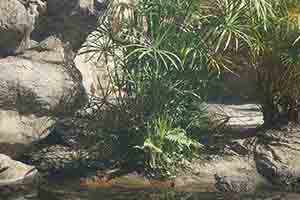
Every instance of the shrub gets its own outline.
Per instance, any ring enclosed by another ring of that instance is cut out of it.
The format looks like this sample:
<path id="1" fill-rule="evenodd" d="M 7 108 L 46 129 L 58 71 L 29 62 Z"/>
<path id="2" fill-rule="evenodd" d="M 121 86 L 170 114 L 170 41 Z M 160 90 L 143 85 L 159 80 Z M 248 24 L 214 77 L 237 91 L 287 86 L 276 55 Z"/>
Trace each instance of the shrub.
<path id="1" fill-rule="evenodd" d="M 165 173 L 165 175 L 170 175 L 178 166 L 176 161 L 180 161 L 183 157 L 186 159 L 193 156 L 194 149 L 198 149 L 202 146 L 200 143 L 188 137 L 188 136 L 185 130 L 181 128 L 176 128 L 172 127 L 172 121 L 168 119 L 158 117 L 160 118 L 154 119 L 147 124 L 147 134 L 145 134 L 144 144 L 141 146 L 136 146 L 136 148 L 143 150 L 146 154 L 146 158 L 145 160 L 147 164 L 151 169 L 155 170 L 159 169 L 161 171 Z"/>
<path id="2" fill-rule="evenodd" d="M 206 122 L 205 107 L 201 104 L 206 98 L 212 82 L 218 79 L 219 73 L 224 64 L 216 61 L 222 59 L 219 55 L 208 50 L 199 34 L 199 30 L 201 13 L 198 0 L 179 1 L 175 0 L 140 0 L 134 3 L 123 3 L 119 1 L 112 1 L 106 12 L 99 20 L 99 24 L 93 38 L 89 42 L 87 52 L 91 52 L 101 60 L 108 56 L 113 62 L 113 67 L 110 71 L 117 101 L 124 116 L 127 128 L 126 133 L 127 137 L 124 141 L 131 150 L 136 146 L 140 147 L 149 159 L 145 159 L 148 167 L 155 168 L 165 168 L 170 160 L 174 160 L 176 156 L 183 159 L 186 155 L 192 155 L 195 149 L 190 147 L 197 142 L 191 138 L 197 139 L 200 130 Z"/>
<path id="3" fill-rule="evenodd" d="M 217 0 L 215 1 L 209 1 L 209 6 L 205 8 L 206 16 L 203 21 L 202 26 L 203 31 L 207 36 L 209 44 L 214 48 L 216 52 L 222 51 L 225 56 L 236 65 L 250 67 L 256 74 L 256 84 L 257 88 L 256 93 L 261 104 L 266 126 L 272 126 L 281 124 L 285 124 L 292 121 L 297 122 L 299 121 L 299 72 L 299 41 L 300 39 L 299 0 L 287 0 L 283 1 L 265 0 Z"/>

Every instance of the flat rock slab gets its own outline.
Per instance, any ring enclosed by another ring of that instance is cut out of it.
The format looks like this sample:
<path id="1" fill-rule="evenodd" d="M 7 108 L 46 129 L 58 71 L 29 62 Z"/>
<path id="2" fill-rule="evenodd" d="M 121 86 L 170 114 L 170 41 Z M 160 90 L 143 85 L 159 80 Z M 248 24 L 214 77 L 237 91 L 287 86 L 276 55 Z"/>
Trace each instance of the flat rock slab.
<path id="1" fill-rule="evenodd" d="M 216 119 L 222 120 L 228 119 L 227 123 L 225 124 L 231 127 L 238 127 L 249 128 L 258 126 L 263 124 L 263 116 L 259 105 L 255 104 L 247 104 L 235 105 L 215 104 L 207 104 L 207 109 L 211 116 Z"/>
<path id="2" fill-rule="evenodd" d="M 37 176 L 37 171 L 34 166 L 27 165 L 18 161 L 13 160 L 9 157 L 3 154 L 0 154 L 0 187 L 17 185 L 22 184 L 29 184 L 33 182 Z"/>

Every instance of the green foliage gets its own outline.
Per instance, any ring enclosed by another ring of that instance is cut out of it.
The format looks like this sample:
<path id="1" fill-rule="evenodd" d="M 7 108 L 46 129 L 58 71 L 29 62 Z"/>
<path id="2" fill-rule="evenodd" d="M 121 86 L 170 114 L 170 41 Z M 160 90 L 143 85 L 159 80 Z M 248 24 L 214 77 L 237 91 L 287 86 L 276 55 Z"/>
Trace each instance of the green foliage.
<path id="1" fill-rule="evenodd" d="M 117 1 L 112 1 L 106 12 L 99 20 L 99 25 L 93 37 L 88 43 L 86 52 L 99 59 L 112 59 L 114 65 L 110 72 L 118 103 L 121 107 L 119 110 L 127 127 L 123 130 L 123 142 L 132 152 L 138 145 L 142 150 L 148 167 L 158 169 L 164 169 L 171 168 L 171 163 L 178 159 L 184 159 L 193 154 L 197 148 L 191 148 L 197 144 L 195 140 L 200 130 L 206 122 L 205 107 L 201 104 L 206 98 L 212 82 L 218 79 L 220 70 L 225 66 L 219 61 L 223 58 L 208 49 L 199 33 L 201 13 L 198 0 L 149 0 L 140 0 L 135 3 L 124 3 Z"/>
<path id="2" fill-rule="evenodd" d="M 298 0 L 196 0 L 138 0 L 134 2 L 125 3 L 115 0 L 110 2 L 107 11 L 100 17 L 98 26 L 93 38 L 89 41 L 87 51 L 100 60 L 111 60 L 113 65 L 110 74 L 113 85 L 113 92 L 119 106 L 117 110 L 125 116 L 117 118 L 124 118 L 122 130 L 126 133 L 126 146 L 132 149 L 137 146 L 144 151 L 148 165 L 152 168 L 166 168 L 174 159 L 194 150 L 190 146 L 196 144 L 193 139 L 206 122 L 205 109 L 201 104 L 207 97 L 208 92 L 223 70 L 234 72 L 236 68 L 242 65 L 248 65 L 257 73 L 257 94 L 262 105 L 266 124 L 276 123 L 278 113 L 288 113 L 288 120 L 299 118 L 295 115 L 299 110 L 300 91 L 299 86 L 300 18 L 300 5 Z"/>
<path id="3" fill-rule="evenodd" d="M 202 27 L 203 33 L 207 39 L 207 43 L 213 48 L 215 52 L 220 52 L 232 63 L 231 67 L 232 71 L 238 65 L 249 65 L 256 73 L 257 96 L 261 103 L 266 125 L 272 125 L 276 124 L 284 119 L 284 123 L 291 121 L 298 121 L 300 93 L 299 84 L 299 61 L 300 19 L 300 0 L 287 0 L 283 1 L 271 0 L 217 0 L 215 1 L 208 1 L 207 5 L 204 9 L 204 15 L 202 18 Z"/>
<path id="4" fill-rule="evenodd" d="M 146 153 L 146 162 L 152 170 L 156 170 L 158 169 L 164 173 L 171 174 L 172 170 L 176 170 L 176 161 L 183 157 L 186 159 L 189 157 L 191 157 L 195 149 L 202 147 L 200 143 L 188 137 L 188 136 L 185 130 L 180 128 L 172 128 L 172 121 L 165 118 L 159 118 L 155 119 L 148 123 L 147 128 L 147 133 L 145 136 L 144 145 L 136 147 L 142 150 Z"/>

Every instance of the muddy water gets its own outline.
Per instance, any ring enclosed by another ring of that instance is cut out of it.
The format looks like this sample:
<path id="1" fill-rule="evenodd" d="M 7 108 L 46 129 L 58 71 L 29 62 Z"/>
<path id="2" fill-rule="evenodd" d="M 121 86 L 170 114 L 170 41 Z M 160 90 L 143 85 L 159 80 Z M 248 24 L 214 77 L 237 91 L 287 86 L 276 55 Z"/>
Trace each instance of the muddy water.
<path id="1" fill-rule="evenodd" d="M 87 189 L 67 190 L 58 192 L 58 191 L 51 193 L 43 191 L 40 191 L 39 196 L 34 200 L 220 200 L 224 199 L 229 200 L 300 200 L 300 195 L 296 194 L 286 194 L 275 192 L 260 191 L 256 194 L 249 195 L 229 194 L 222 195 L 214 193 L 192 192 L 177 192 L 173 190 L 169 190 L 133 189 L 109 188 L 97 188 L 92 189 Z"/>
<path id="2" fill-rule="evenodd" d="M 276 191 L 257 191 L 257 193 L 249 195 L 227 194 L 207 193 L 194 191 L 192 192 L 177 191 L 170 189 L 148 188 L 138 189 L 138 187 L 131 189 L 125 186 L 113 187 L 109 186 L 105 187 L 93 187 L 89 188 L 80 186 L 80 185 L 78 180 L 69 180 L 57 179 L 40 185 L 35 189 L 26 193 L 18 194 L 14 193 L 14 195 L 4 197 L 0 192 L 0 200 L 220 200 L 224 199 L 229 200 L 300 200 L 300 194 L 290 193 L 283 193 Z"/>

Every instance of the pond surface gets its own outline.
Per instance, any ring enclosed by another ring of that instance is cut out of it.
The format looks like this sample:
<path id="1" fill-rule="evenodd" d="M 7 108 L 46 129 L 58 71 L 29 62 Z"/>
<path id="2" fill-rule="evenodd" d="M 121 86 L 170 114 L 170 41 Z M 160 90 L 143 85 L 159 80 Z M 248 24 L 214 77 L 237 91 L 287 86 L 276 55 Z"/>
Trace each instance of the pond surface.
<path id="1" fill-rule="evenodd" d="M 171 190 L 145 189 L 136 189 L 114 188 L 110 187 L 104 188 L 83 188 L 78 185 L 78 181 L 66 181 L 58 180 L 54 182 L 41 185 L 39 189 L 20 195 L 8 198 L 9 197 L 2 197 L 0 192 L 0 200 L 223 200 L 221 199 L 228 200 L 300 200 L 300 194 L 292 193 L 282 193 L 274 191 L 260 191 L 255 194 L 249 195 L 228 194 L 222 195 L 214 193 L 192 192 L 182 192 Z"/>
<path id="2" fill-rule="evenodd" d="M 254 194 L 248 195 L 242 195 L 230 193 L 231 194 L 223 194 L 198 192 L 193 190 L 193 192 L 176 191 L 172 189 L 161 189 L 156 188 L 154 189 L 148 188 L 139 189 L 137 188 L 131 189 L 124 187 L 97 187 L 89 188 L 80 186 L 80 182 L 78 179 L 74 180 L 65 180 L 61 178 L 58 178 L 54 180 L 44 182 L 31 190 L 12 192 L 4 194 L 3 190 L 0 190 L 0 200 L 300 200 L 300 193 L 284 193 L 276 191 L 258 191 Z"/>
<path id="3" fill-rule="evenodd" d="M 135 190 L 111 188 L 102 189 L 97 189 L 83 190 L 79 190 L 71 192 L 70 191 L 63 194 L 55 193 L 40 192 L 39 196 L 33 200 L 220 200 L 224 199 L 229 200 L 300 200 L 300 195 L 296 194 L 283 194 L 277 193 L 261 192 L 257 194 L 251 195 L 245 195 L 241 196 L 237 194 L 231 194 L 221 195 L 214 193 L 192 192 L 178 192 L 170 190 L 158 191 L 160 190 Z"/>

